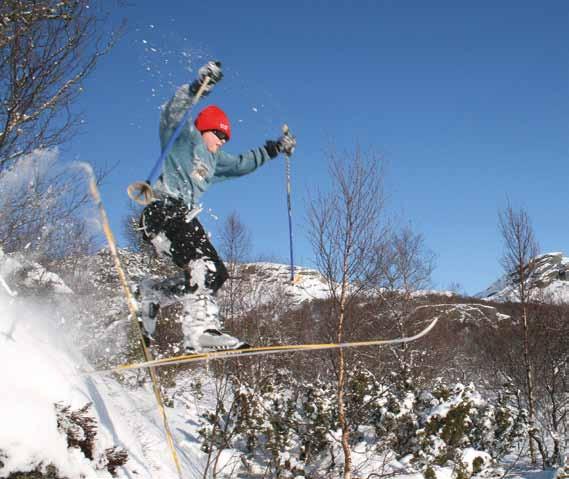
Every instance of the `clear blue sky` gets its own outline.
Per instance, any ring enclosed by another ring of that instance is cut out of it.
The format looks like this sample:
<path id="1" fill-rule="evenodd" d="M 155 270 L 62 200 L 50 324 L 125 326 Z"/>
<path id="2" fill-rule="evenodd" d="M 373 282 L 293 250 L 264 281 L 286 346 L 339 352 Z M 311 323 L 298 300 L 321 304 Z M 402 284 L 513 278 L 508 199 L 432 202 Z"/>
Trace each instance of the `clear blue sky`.
<path id="1" fill-rule="evenodd" d="M 508 200 L 528 210 L 543 251 L 562 250 L 569 254 L 568 187 L 569 163 L 569 3 L 565 1 L 380 1 L 194 2 L 141 0 L 119 9 L 116 16 L 128 19 L 126 34 L 88 81 L 80 105 L 86 117 L 83 132 L 64 153 L 66 158 L 77 158 L 97 164 L 117 164 L 101 190 L 115 231 L 119 236 L 129 203 L 125 191 L 129 182 L 145 179 L 159 154 L 158 129 L 159 107 L 173 92 L 176 85 L 194 79 L 195 69 L 209 59 L 221 59 L 226 77 L 204 104 L 215 103 L 223 107 L 232 121 L 233 138 L 225 149 L 236 154 L 278 136 L 282 123 L 286 121 L 298 136 L 298 149 L 293 161 L 293 199 L 296 258 L 301 265 L 312 266 L 312 254 L 304 230 L 306 190 L 327 183 L 326 151 L 332 143 L 338 150 L 353 149 L 357 143 L 382 155 L 388 164 L 386 180 L 389 214 L 411 224 L 438 256 L 433 286 L 443 288 L 457 281 L 471 294 L 482 290 L 502 272 L 498 261 L 502 247 L 497 225 L 497 212 Z M 278 159 L 249 176 L 212 187 L 202 200 L 221 219 L 235 209 L 251 231 L 256 253 L 288 260 L 288 233 L 283 161 Z M 219 223 L 201 214 L 214 236 Z"/>

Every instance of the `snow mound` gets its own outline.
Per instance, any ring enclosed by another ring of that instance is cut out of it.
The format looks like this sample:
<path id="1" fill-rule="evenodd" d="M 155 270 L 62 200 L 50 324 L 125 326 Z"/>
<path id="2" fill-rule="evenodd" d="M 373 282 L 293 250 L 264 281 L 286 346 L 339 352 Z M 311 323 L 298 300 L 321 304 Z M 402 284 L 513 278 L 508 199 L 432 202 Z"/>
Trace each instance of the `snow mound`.
<path id="1" fill-rule="evenodd" d="M 78 409 L 90 401 L 86 379 L 77 375 L 77 365 L 81 364 L 80 358 L 73 357 L 49 330 L 45 321 L 39 320 L 39 313 L 32 308 L 8 304 L 4 298 L 0 298 L 0 343 L 0 363 L 4 365 L 3 378 L 3 393 L 0 399 L 0 445 L 3 466 L 0 471 L 3 476 L 18 471 L 29 471 L 51 464 L 56 467 L 60 474 L 67 477 L 111 477 L 110 473 L 105 474 L 94 469 L 93 463 L 82 454 L 79 449 L 68 449 L 66 436 L 58 430 L 54 404 L 62 403 Z M 105 446 L 104 439 L 100 447 Z"/>
<path id="2" fill-rule="evenodd" d="M 105 452 L 115 447 L 128 451 L 128 462 L 115 471 L 118 478 L 135 477 L 142 479 L 178 476 L 165 438 L 162 422 L 150 386 L 130 388 L 108 376 L 84 374 L 92 368 L 74 346 L 66 341 L 62 324 L 44 303 L 32 304 L 29 298 L 8 296 L 0 287 L 0 362 L 2 369 L 3 386 L 0 403 L 0 477 L 6 477 L 12 473 L 38 470 L 45 471 L 48 466 L 55 466 L 60 477 L 83 477 L 87 479 L 110 479 L 113 475 L 106 469 Z M 198 416 L 197 405 L 192 406 L 175 404 L 167 413 L 178 446 L 184 477 L 191 478 L 201 477 L 203 462 L 197 430 L 199 421 L 188 419 Z M 92 461 L 78 447 L 68 447 L 67 435 L 58 426 L 58 408 L 67 407 L 74 411 L 83 408 L 90 403 L 89 414 L 95 421 L 97 430 Z"/>

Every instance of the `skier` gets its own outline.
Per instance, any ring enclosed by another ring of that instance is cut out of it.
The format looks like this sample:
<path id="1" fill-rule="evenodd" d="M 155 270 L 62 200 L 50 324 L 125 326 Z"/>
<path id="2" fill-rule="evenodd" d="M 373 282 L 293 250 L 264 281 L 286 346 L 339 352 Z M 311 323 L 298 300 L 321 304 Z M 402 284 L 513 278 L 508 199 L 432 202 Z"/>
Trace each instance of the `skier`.
<path id="1" fill-rule="evenodd" d="M 282 153 L 291 155 L 296 145 L 296 139 L 288 133 L 273 141 L 269 140 L 262 146 L 240 155 L 232 155 L 220 150 L 231 137 L 231 129 L 228 117 L 219 107 L 212 105 L 202 110 L 192 123 L 185 125 L 166 158 L 160 175 L 154 187 L 155 200 L 143 209 L 140 222 L 143 238 L 152 244 L 158 254 L 168 256 L 182 271 L 180 275 L 161 281 L 145 280 L 138 287 L 142 323 L 146 339 L 150 340 L 154 332 L 159 308 L 180 300 L 183 305 L 182 325 L 185 349 L 188 353 L 228 349 L 240 349 L 248 347 L 246 343 L 222 330 L 216 296 L 229 274 L 197 217 L 201 209 L 198 202 L 202 194 L 213 184 L 250 173 Z M 201 87 L 204 95 L 210 94 L 213 86 L 223 78 L 220 62 L 209 62 L 198 70 L 198 77 L 193 83 L 180 86 L 173 97 L 162 109 L 160 123 L 160 141 L 163 149 Z"/>

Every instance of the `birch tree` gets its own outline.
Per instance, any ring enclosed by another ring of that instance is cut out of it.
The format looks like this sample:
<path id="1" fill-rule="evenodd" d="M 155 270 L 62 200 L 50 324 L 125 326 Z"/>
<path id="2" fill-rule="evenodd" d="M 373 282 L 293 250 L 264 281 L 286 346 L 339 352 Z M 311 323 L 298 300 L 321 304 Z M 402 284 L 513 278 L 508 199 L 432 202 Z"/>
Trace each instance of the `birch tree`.
<path id="1" fill-rule="evenodd" d="M 242 222 L 237 212 L 232 212 L 227 218 L 223 224 L 220 233 L 220 252 L 228 271 L 229 277 L 224 286 L 223 291 L 222 312 L 225 317 L 229 319 L 234 319 L 239 309 L 239 304 L 245 293 L 245 283 L 240 269 L 240 265 L 245 262 L 249 255 L 251 250 L 251 238 L 249 230 Z"/>
<path id="2" fill-rule="evenodd" d="M 18 159 L 38 148 L 44 149 L 62 144 L 73 136 L 80 122 L 79 114 L 71 108 L 82 91 L 82 83 L 93 70 L 101 56 L 107 53 L 114 43 L 114 38 L 101 32 L 103 19 L 95 2 L 86 0 L 50 0 L 42 1 L 16 0 L 5 0 L 0 3 L 0 172 L 16 163 Z"/>
<path id="3" fill-rule="evenodd" d="M 112 48 L 116 36 L 105 24 L 106 19 L 97 0 L 3 0 L 0 4 L 0 183 L 3 193 L 0 203 L 0 240 L 7 252 L 24 248 L 36 254 L 39 259 L 88 251 L 94 241 L 80 209 L 89 201 L 83 175 L 80 171 L 59 167 L 58 146 L 62 145 L 76 133 L 82 119 L 74 107 L 83 87 L 83 82 L 94 69 L 99 59 Z M 21 187 L 13 188 L 19 182 Z"/>
<path id="4" fill-rule="evenodd" d="M 528 314 L 528 308 L 534 283 L 532 281 L 536 268 L 535 260 L 539 252 L 539 248 L 528 213 L 523 209 L 515 210 L 510 204 L 499 214 L 499 225 L 504 245 L 504 250 L 501 262 L 510 282 L 517 294 L 521 307 L 520 335 L 523 345 L 523 363 L 525 371 L 526 389 L 528 408 L 529 438 L 530 452 L 532 463 L 536 462 L 535 444 L 536 440 L 535 421 L 535 388 L 530 351 L 530 332 Z"/>
<path id="5" fill-rule="evenodd" d="M 431 276 L 435 266 L 435 254 L 427 248 L 423 235 L 412 230 L 411 225 L 405 225 L 401 229 L 392 231 L 380 245 L 381 249 L 377 255 L 377 263 L 382 273 L 380 279 L 378 295 L 382 298 L 381 307 L 389 312 L 389 320 L 396 329 L 395 334 L 402 337 L 408 336 L 414 322 L 413 315 L 416 305 L 413 299 L 413 293 L 418 290 L 429 286 L 431 282 Z M 424 351 L 409 343 L 405 343 L 391 349 L 396 359 L 400 374 L 406 376 L 411 373 L 417 358 L 426 359 Z"/>
<path id="6" fill-rule="evenodd" d="M 344 342 L 348 319 L 347 312 L 350 305 L 354 300 L 371 288 L 377 280 L 378 269 L 375 257 L 381 237 L 381 225 L 384 197 L 382 163 L 377 154 L 363 154 L 359 148 L 352 153 L 340 155 L 334 153 L 330 155 L 330 174 L 332 181 L 330 192 L 325 193 L 319 192 L 312 198 L 308 215 L 310 240 L 315 253 L 317 266 L 326 281 L 337 319 L 335 340 L 339 343 Z M 352 478 L 352 458 L 350 446 L 350 429 L 346 412 L 345 394 L 346 390 L 346 353 L 344 349 L 339 349 L 337 355 L 337 399 L 338 417 L 341 429 L 341 440 L 344 456 L 343 478 L 348 479 Z"/>

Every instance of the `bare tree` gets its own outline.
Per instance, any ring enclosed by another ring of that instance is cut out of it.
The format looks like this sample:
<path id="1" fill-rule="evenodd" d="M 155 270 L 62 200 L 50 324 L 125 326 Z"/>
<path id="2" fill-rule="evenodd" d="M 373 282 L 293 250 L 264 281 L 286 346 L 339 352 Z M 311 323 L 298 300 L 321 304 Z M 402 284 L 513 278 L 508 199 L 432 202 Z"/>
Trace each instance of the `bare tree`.
<path id="1" fill-rule="evenodd" d="M 0 199 L 0 241 L 6 252 L 20 251 L 25 250 L 34 255 L 38 261 L 44 262 L 49 259 L 60 258 L 66 255 L 75 255 L 90 252 L 96 243 L 95 236 L 96 231 L 88 221 L 85 206 L 91 202 L 83 172 L 76 168 L 61 168 L 57 166 L 58 156 L 56 151 L 37 151 L 20 159 L 18 169 L 0 173 L 0 188 L 2 192 Z M 102 171 L 100 179 L 105 175 Z"/>
<path id="2" fill-rule="evenodd" d="M 249 230 L 241 221 L 238 214 L 234 211 L 227 218 L 222 227 L 220 234 L 220 253 L 226 265 L 229 274 L 229 278 L 226 282 L 223 289 L 223 300 L 221 303 L 223 315 L 230 319 L 235 319 L 238 307 L 239 300 L 243 298 L 245 283 L 240 267 L 247 259 L 251 250 L 251 238 Z"/>
<path id="3" fill-rule="evenodd" d="M 228 266 L 236 265 L 245 261 L 250 253 L 251 247 L 251 236 L 248 228 L 244 225 L 236 211 L 233 211 L 227 218 L 222 227 L 220 234 L 220 251 L 223 258 Z"/>
<path id="4" fill-rule="evenodd" d="M 419 233 L 414 232 L 411 226 L 407 225 L 397 231 L 392 232 L 388 240 L 383 245 L 385 258 L 380 265 L 383 270 L 382 278 L 389 289 L 399 289 L 408 295 L 412 292 L 429 286 L 431 282 L 431 276 L 435 266 L 435 254 L 426 247 L 424 237 Z"/>
<path id="5" fill-rule="evenodd" d="M 569 444 L 569 364 L 569 310 L 566 305 L 532 303 L 527 305 L 530 335 L 529 350 L 533 385 L 534 415 L 531 437 L 536 452 L 541 456 L 543 469 L 563 464 Z M 500 321 L 491 323 L 492 331 L 481 329 L 472 342 L 478 343 L 480 354 L 478 367 L 483 373 L 485 380 L 494 387 L 497 394 L 502 394 L 506 387 L 516 392 L 517 407 L 528 410 L 527 373 L 526 364 L 524 360 L 524 337 L 520 333 L 523 312 L 521 305 L 513 303 L 500 305 L 514 321 Z"/>
<path id="6" fill-rule="evenodd" d="M 377 256 L 377 267 L 382 273 L 378 284 L 380 288 L 381 308 L 389 313 L 389 321 L 397 327 L 397 336 L 408 336 L 409 328 L 416 323 L 413 314 L 416 307 L 413 297 L 413 293 L 420 289 L 428 287 L 431 282 L 431 276 L 435 266 L 435 254 L 426 247 L 424 237 L 419 233 L 415 233 L 409 224 L 397 231 L 392 231 L 380 245 Z M 424 351 L 418 351 L 415 345 L 409 344 L 403 344 L 392 349 L 396 358 L 399 369 L 400 375 L 410 373 L 414 365 L 414 357 L 420 357 L 426 359 Z"/>
<path id="7" fill-rule="evenodd" d="M 536 421 L 540 423 L 540 438 L 536 440 L 541 455 L 544 469 L 556 465 L 563 465 L 568 449 L 569 439 L 569 310 L 566 305 L 534 305 L 536 319 L 539 323 L 532 334 L 535 344 L 533 358 L 536 370 L 535 386 L 536 394 Z"/>
<path id="8" fill-rule="evenodd" d="M 535 440 L 537 436 L 535 429 L 535 388 L 530 355 L 528 307 L 531 297 L 531 291 L 534 283 L 532 281 L 536 266 L 535 260 L 539 252 L 539 248 L 528 213 L 523 208 L 517 211 L 509 204 L 499 215 L 499 225 L 504 244 L 504 253 L 501 261 L 504 269 L 510 280 L 511 285 L 517 293 L 521 307 L 521 329 L 520 333 L 523 343 L 523 362 L 525 371 L 528 408 L 529 436 L 530 452 L 532 463 L 536 463 Z"/>
<path id="9" fill-rule="evenodd" d="M 311 202 L 308 215 L 309 225 L 309 237 L 314 250 L 318 268 L 326 280 L 337 318 L 336 339 L 339 344 L 344 341 L 348 308 L 355 299 L 374 284 L 378 273 L 374 259 L 381 236 L 380 222 L 384 203 L 382 169 L 381 162 L 377 155 L 371 154 L 364 156 L 358 148 L 354 153 L 341 156 L 330 154 L 330 172 L 332 179 L 332 189 L 328 194 L 319 193 Z M 352 459 L 350 445 L 350 432 L 346 412 L 345 396 L 346 382 L 346 353 L 341 348 L 338 353 L 337 375 L 338 373 L 337 393 L 338 417 L 342 432 L 342 445 L 344 456 L 344 479 L 352 478 Z"/>
<path id="10" fill-rule="evenodd" d="M 71 254 L 87 252 L 94 244 L 94 237 L 82 210 L 89 200 L 83 174 L 77 169 L 59 167 L 59 159 L 56 147 L 68 140 L 75 132 L 80 120 L 72 108 L 82 89 L 81 83 L 92 71 L 100 57 L 109 51 L 116 36 L 103 25 L 105 18 L 96 0 L 48 0 L 42 1 L 6 0 L 0 3 L 0 182 L 3 194 L 0 203 L 0 241 L 8 252 L 25 248 L 34 253 L 39 260 Z"/>
<path id="11" fill-rule="evenodd" d="M 102 18 L 98 13 L 95 2 L 87 0 L 47 0 L 42 2 L 25 0 L 4 0 L 0 5 L 0 172 L 13 165 L 22 156 L 36 149 L 61 145 L 73 135 L 80 120 L 71 107 L 82 90 L 82 81 L 91 73 L 100 57 L 109 51 L 114 41 L 113 35 L 103 43 L 104 34 L 100 33 Z"/>

